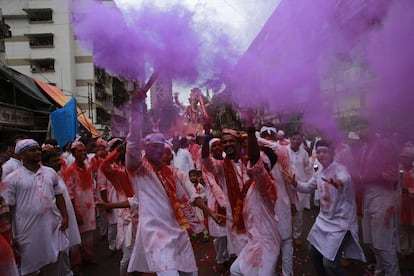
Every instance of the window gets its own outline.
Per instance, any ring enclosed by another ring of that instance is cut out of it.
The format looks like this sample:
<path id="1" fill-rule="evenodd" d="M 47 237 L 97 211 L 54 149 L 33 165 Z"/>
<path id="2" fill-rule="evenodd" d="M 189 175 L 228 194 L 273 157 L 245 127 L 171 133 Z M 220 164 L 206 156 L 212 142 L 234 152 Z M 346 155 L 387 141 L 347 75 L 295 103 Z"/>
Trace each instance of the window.
<path id="1" fill-rule="evenodd" d="M 55 71 L 54 66 L 54 59 L 37 59 L 35 60 L 30 60 L 31 66 L 31 72 L 34 73 L 53 72 Z"/>
<path id="2" fill-rule="evenodd" d="M 27 34 L 24 36 L 28 36 L 30 40 L 29 39 L 29 44 L 31 48 L 46 48 L 53 47 L 54 43 L 54 35 L 50 33 L 45 33 L 43 34 Z"/>
<path id="3" fill-rule="evenodd" d="M 52 22 L 53 18 L 52 17 L 52 9 L 48 8 L 43 8 L 45 9 L 22 9 L 28 14 L 29 22 L 32 23 L 39 23 Z"/>
<path id="4" fill-rule="evenodd" d="M 111 120 L 111 115 L 109 114 L 104 110 L 100 108 L 96 108 L 96 110 L 97 118 L 96 123 L 101 124 L 110 124 Z"/>

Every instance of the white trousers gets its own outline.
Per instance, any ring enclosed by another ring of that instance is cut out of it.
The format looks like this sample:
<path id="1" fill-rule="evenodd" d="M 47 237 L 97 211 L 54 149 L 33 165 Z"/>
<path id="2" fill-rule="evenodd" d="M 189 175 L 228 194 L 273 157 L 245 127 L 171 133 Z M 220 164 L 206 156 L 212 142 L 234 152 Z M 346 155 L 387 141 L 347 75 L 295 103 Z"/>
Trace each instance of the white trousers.
<path id="1" fill-rule="evenodd" d="M 281 247 L 282 261 L 282 275 L 284 276 L 288 276 L 293 275 L 293 241 L 292 237 L 290 237 L 282 241 Z"/>
<path id="2" fill-rule="evenodd" d="M 383 250 L 375 249 L 374 247 L 374 251 L 376 260 L 376 264 L 374 276 L 375 275 L 397 276 L 399 276 L 400 274 L 398 257 L 395 250 Z"/>
<path id="3" fill-rule="evenodd" d="M 224 237 L 217 237 L 213 240 L 216 256 L 216 261 L 218 264 L 222 264 L 229 260 L 229 256 L 227 246 L 227 236 L 222 236 Z"/>
<path id="4" fill-rule="evenodd" d="M 303 211 L 297 211 L 295 215 L 292 218 L 292 229 L 293 239 L 298 239 L 301 235 L 302 231 L 303 219 Z"/>
<path id="5" fill-rule="evenodd" d="M 198 274 L 198 272 L 183 272 L 175 270 L 169 270 L 167 271 L 157 272 L 157 275 L 160 276 L 197 276 Z"/>
<path id="6" fill-rule="evenodd" d="M 121 260 L 120 261 L 120 276 L 126 276 L 128 275 L 127 270 L 128 266 L 131 256 L 133 248 L 134 247 L 126 247 L 124 244 L 122 248 L 123 255 Z"/>
<path id="7" fill-rule="evenodd" d="M 109 224 L 107 225 L 108 233 L 107 239 L 108 237 L 109 250 L 113 251 L 116 250 L 116 245 L 117 227 L 117 223 L 113 224 Z"/>

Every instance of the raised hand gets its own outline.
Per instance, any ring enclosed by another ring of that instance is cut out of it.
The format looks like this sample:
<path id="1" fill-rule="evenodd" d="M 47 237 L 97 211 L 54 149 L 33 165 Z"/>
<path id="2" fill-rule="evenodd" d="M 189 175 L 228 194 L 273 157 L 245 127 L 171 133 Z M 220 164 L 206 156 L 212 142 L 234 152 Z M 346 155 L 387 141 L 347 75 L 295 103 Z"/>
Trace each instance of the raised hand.
<path id="1" fill-rule="evenodd" d="M 146 97 L 146 93 L 145 89 L 141 88 L 137 88 L 134 92 L 132 98 L 132 102 L 133 104 L 137 104 L 142 102 L 144 101 Z"/>
<path id="2" fill-rule="evenodd" d="M 286 171 L 281 171 L 282 176 L 285 182 L 286 183 L 295 187 L 297 186 L 296 178 L 295 174 L 291 174 Z"/>

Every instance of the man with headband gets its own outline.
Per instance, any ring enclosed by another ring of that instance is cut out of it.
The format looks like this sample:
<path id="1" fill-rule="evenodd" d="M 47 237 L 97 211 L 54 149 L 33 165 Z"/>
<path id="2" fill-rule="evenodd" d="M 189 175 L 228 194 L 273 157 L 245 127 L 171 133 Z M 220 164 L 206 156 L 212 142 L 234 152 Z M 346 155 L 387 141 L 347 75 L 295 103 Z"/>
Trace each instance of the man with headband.
<path id="1" fill-rule="evenodd" d="M 248 241 L 241 208 L 237 208 L 237 203 L 241 198 L 241 191 L 244 185 L 249 179 L 247 173 L 246 164 L 244 164 L 240 157 L 240 143 L 237 131 L 225 128 L 222 131 L 221 143 L 226 156 L 223 160 L 217 160 L 210 156 L 209 149 L 209 145 L 207 141 L 204 142 L 202 149 L 202 164 L 206 170 L 210 172 L 217 177 L 218 181 L 223 189 L 226 199 L 226 223 L 228 248 L 229 254 L 238 256 Z"/>
<path id="2" fill-rule="evenodd" d="M 317 188 L 321 192 L 320 203 L 320 211 L 308 235 L 308 240 L 311 244 L 310 257 L 318 275 L 346 275 L 345 269 L 341 266 L 340 261 L 343 253 L 345 258 L 357 259 L 365 262 L 366 260 L 358 239 L 358 225 L 354 190 L 350 174 L 344 166 L 334 161 L 334 147 L 326 141 L 321 140 L 316 143 L 317 158 L 323 168 L 316 173 L 308 182 L 304 182 L 296 181 L 294 174 L 284 174 L 285 181 L 290 184 L 298 191 L 307 193 L 311 193 Z"/>
<path id="3" fill-rule="evenodd" d="M 142 122 L 143 116 L 138 105 L 142 105 L 145 95 L 141 90 L 133 98 L 129 124 L 129 133 L 127 138 L 126 161 L 126 167 L 140 205 L 138 210 L 140 221 L 138 225 L 136 240 L 128 270 L 130 272 L 138 271 L 143 272 L 154 272 L 158 275 L 197 275 L 197 268 L 193 251 L 188 233 L 189 223 L 184 214 L 182 205 L 179 201 L 181 190 L 176 188 L 173 170 L 161 162 L 164 151 L 165 137 L 160 133 L 153 133 L 146 136 L 144 140 L 145 157 L 141 155 L 142 141 Z"/>
<path id="4" fill-rule="evenodd" d="M 85 145 L 79 141 L 74 141 L 71 146 L 71 151 L 75 161 L 61 174 L 67 186 L 75 212 L 76 217 L 82 242 L 81 246 L 82 250 L 78 247 L 71 247 L 71 261 L 72 269 L 76 275 L 79 271 L 82 263 L 96 264 L 93 258 L 94 237 L 93 237 L 96 227 L 93 177 L 93 173 L 95 169 L 92 164 L 87 164 L 87 153 Z"/>
<path id="5" fill-rule="evenodd" d="M 14 245 L 18 250 L 21 256 L 20 274 L 25 275 L 35 273 L 39 271 L 45 275 L 60 275 L 59 252 L 67 248 L 68 244 L 67 236 L 65 231 L 68 226 L 68 218 L 65 204 L 61 189 L 58 184 L 58 174 L 51 168 L 39 165 L 41 157 L 41 149 L 38 143 L 31 139 L 24 139 L 16 142 L 15 153 L 21 156 L 23 166 L 19 168 L 7 176 L 5 180 L 6 185 L 5 198 L 11 209 L 12 216 L 13 234 L 15 241 Z"/>
<path id="6" fill-rule="evenodd" d="M 2 165 L 2 169 L 1 180 L 4 180 L 7 175 L 14 171 L 18 168 L 22 166 L 21 158 L 19 154 L 15 153 L 15 149 L 16 143 L 20 140 L 28 138 L 26 135 L 20 134 L 15 136 L 10 139 L 8 147 L 8 151 L 11 153 L 11 157 L 3 164 Z"/>

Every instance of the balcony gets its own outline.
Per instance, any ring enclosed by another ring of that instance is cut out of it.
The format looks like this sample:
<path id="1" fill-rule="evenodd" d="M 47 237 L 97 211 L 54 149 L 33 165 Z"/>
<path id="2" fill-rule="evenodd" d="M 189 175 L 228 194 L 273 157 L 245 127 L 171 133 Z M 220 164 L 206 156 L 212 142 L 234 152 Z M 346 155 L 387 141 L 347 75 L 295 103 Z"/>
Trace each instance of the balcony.
<path id="1" fill-rule="evenodd" d="M 54 47 L 54 35 L 51 33 L 44 33 L 40 34 L 25 34 L 25 36 L 29 37 L 29 44 L 30 48 L 50 48 Z"/>
<path id="2" fill-rule="evenodd" d="M 96 112 L 97 116 L 96 123 L 99 124 L 109 125 L 111 121 L 111 115 L 104 110 L 100 108 L 96 108 Z"/>
<path id="3" fill-rule="evenodd" d="M 29 22 L 32 24 L 43 23 L 52 23 L 53 21 L 52 13 L 53 13 L 52 9 L 50 8 L 45 8 L 41 9 L 23 9 L 28 15 Z"/>
<path id="4" fill-rule="evenodd" d="M 101 105 L 105 110 L 111 110 L 112 108 L 112 96 L 107 93 L 106 92 L 105 87 L 97 83 L 95 83 L 95 97 L 96 103 Z"/>
<path id="5" fill-rule="evenodd" d="M 30 60 L 30 64 L 31 72 L 34 73 L 38 73 L 53 72 L 55 71 L 54 64 L 55 60 L 50 58 L 45 58 L 47 59 L 32 59 Z"/>

